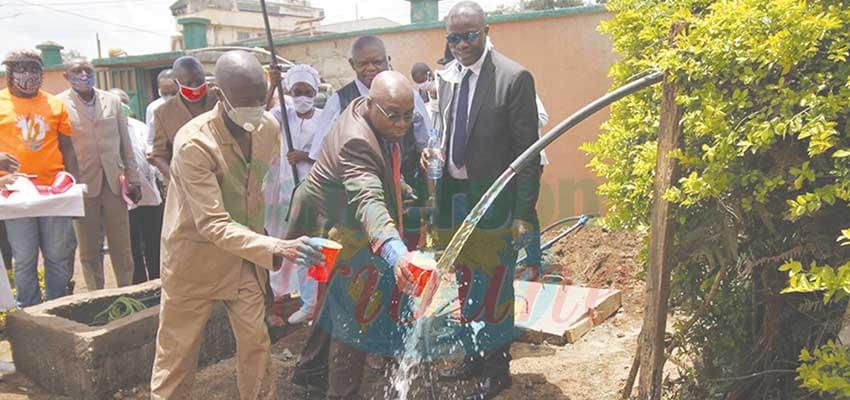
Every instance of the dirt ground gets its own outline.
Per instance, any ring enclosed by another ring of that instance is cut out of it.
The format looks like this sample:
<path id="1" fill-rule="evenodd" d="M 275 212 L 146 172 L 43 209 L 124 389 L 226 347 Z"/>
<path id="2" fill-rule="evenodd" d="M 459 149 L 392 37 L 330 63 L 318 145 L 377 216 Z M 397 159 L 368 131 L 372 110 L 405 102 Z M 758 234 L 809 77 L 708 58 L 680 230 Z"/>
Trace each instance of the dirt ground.
<path id="1" fill-rule="evenodd" d="M 592 330 L 576 343 L 562 346 L 515 343 L 512 349 L 513 360 L 511 367 L 514 386 L 498 398 L 510 400 L 547 399 L 590 399 L 609 400 L 618 399 L 632 360 L 642 319 L 643 282 L 639 280 L 640 266 L 635 260 L 639 252 L 642 236 L 627 232 L 607 232 L 596 226 L 591 225 L 569 236 L 549 251 L 544 262 L 553 264 L 545 273 L 561 273 L 570 284 L 606 288 L 611 287 L 623 290 L 623 307 L 617 314 Z M 193 398 L 207 400 L 229 400 L 238 398 L 235 374 L 235 359 L 228 359 L 199 371 L 194 389 Z M 300 391 L 288 381 L 309 329 L 302 327 L 273 345 L 273 360 L 281 399 L 304 398 L 292 395 Z M 64 398 L 47 394 L 21 374 L 15 374 L 0 380 L 0 399 L 28 399 L 43 400 Z M 388 388 L 387 379 L 370 369 L 367 373 L 363 387 L 365 399 L 385 399 Z M 472 383 L 458 385 L 438 384 L 438 399 L 460 398 L 471 389 Z M 146 386 L 114 394 L 116 399 L 147 399 Z M 427 399 L 424 382 L 414 383 L 413 399 Z M 85 290 L 82 276 L 77 276 L 77 292 Z M 111 272 L 106 275 L 111 279 Z"/>

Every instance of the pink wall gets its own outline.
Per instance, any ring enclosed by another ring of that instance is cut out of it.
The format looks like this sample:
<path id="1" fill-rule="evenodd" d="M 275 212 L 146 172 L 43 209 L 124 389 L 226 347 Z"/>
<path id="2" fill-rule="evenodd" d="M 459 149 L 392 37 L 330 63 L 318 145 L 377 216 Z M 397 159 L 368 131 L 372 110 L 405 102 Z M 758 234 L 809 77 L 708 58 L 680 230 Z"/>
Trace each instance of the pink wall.
<path id="1" fill-rule="evenodd" d="M 491 23 L 490 34 L 497 49 L 527 67 L 534 74 L 538 93 L 550 115 L 550 124 L 544 130 L 548 130 L 583 106 L 606 93 L 612 85 L 606 74 L 616 58 L 610 40 L 597 31 L 598 24 L 611 16 L 607 12 L 579 13 Z M 594 192 L 599 180 L 586 166 L 590 159 L 578 149 L 581 144 L 596 139 L 601 125 L 608 118 L 608 111 L 604 110 L 576 127 L 549 147 L 547 151 L 551 163 L 544 171 L 544 183 L 538 207 L 544 223 L 562 217 L 602 211 L 602 203 Z M 279 48 L 279 54 L 293 61 L 311 63 L 320 71 L 323 77 L 337 88 L 352 79 L 353 73 L 347 63 L 349 49 L 355 37 L 341 38 L 284 45 Z M 445 30 L 440 28 L 378 34 L 386 43 L 394 68 L 408 75 L 412 65 L 417 62 L 426 62 L 434 68 L 439 66 L 434 62 L 443 56 Z"/>

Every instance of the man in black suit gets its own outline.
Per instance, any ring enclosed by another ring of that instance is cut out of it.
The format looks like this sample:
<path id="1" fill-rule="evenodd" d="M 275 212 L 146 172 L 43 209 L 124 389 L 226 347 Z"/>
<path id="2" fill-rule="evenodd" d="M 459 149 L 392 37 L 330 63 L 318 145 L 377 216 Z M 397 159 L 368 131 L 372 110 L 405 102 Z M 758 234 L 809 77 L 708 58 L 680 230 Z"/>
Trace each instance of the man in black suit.
<path id="1" fill-rule="evenodd" d="M 445 171 L 438 192 L 439 225 L 454 229 L 499 175 L 509 167 L 510 163 L 538 139 L 538 120 L 533 77 L 524 67 L 486 46 L 488 30 L 483 11 L 479 5 L 470 1 L 463 1 L 454 6 L 447 17 L 447 42 L 455 59 L 439 74 L 439 113 L 436 124 L 444 134 Z M 513 280 L 517 250 L 527 241 L 532 230 L 532 220 L 539 190 L 539 158 L 528 163 L 496 200 L 471 237 L 456 264 L 459 292 L 466 329 L 465 360 L 460 366 L 442 374 L 443 380 L 458 380 L 479 377 L 483 378 L 469 399 L 490 399 L 511 385 L 509 366 L 511 341 L 514 337 L 514 303 Z M 458 201 L 459 195 L 466 195 L 465 207 Z M 430 150 L 422 154 L 423 165 L 430 154 Z"/>

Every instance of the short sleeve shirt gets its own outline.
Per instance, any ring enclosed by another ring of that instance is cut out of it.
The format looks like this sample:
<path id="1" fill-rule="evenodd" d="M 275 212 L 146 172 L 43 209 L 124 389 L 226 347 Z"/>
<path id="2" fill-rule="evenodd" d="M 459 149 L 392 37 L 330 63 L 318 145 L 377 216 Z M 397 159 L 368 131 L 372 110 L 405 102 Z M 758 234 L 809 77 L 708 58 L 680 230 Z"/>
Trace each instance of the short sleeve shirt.
<path id="1" fill-rule="evenodd" d="M 20 173 L 36 175 L 35 183 L 48 185 L 52 183 L 56 174 L 65 169 L 63 157 L 59 145 L 59 135 L 71 136 L 72 130 L 64 103 L 57 98 L 42 91 L 32 98 L 19 98 L 12 95 L 8 89 L 0 90 L 0 152 L 10 153 L 20 162 Z"/>

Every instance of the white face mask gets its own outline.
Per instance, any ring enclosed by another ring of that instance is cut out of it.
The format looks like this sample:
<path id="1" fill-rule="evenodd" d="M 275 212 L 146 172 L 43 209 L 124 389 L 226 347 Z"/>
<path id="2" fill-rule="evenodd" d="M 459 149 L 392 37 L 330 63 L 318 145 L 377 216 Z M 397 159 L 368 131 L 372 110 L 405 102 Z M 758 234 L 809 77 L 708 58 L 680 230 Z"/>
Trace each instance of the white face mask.
<path id="1" fill-rule="evenodd" d="M 220 97 L 224 100 L 223 103 L 226 114 L 234 123 L 243 129 L 248 132 L 254 132 L 258 131 L 263 127 L 262 123 L 265 110 L 265 106 L 239 107 L 233 107 L 227 98 L 223 91 L 219 90 Z"/>
<path id="2" fill-rule="evenodd" d="M 299 96 L 293 98 L 293 106 L 296 112 L 302 114 L 308 113 L 313 109 L 314 105 L 314 98 L 305 96 Z"/>

